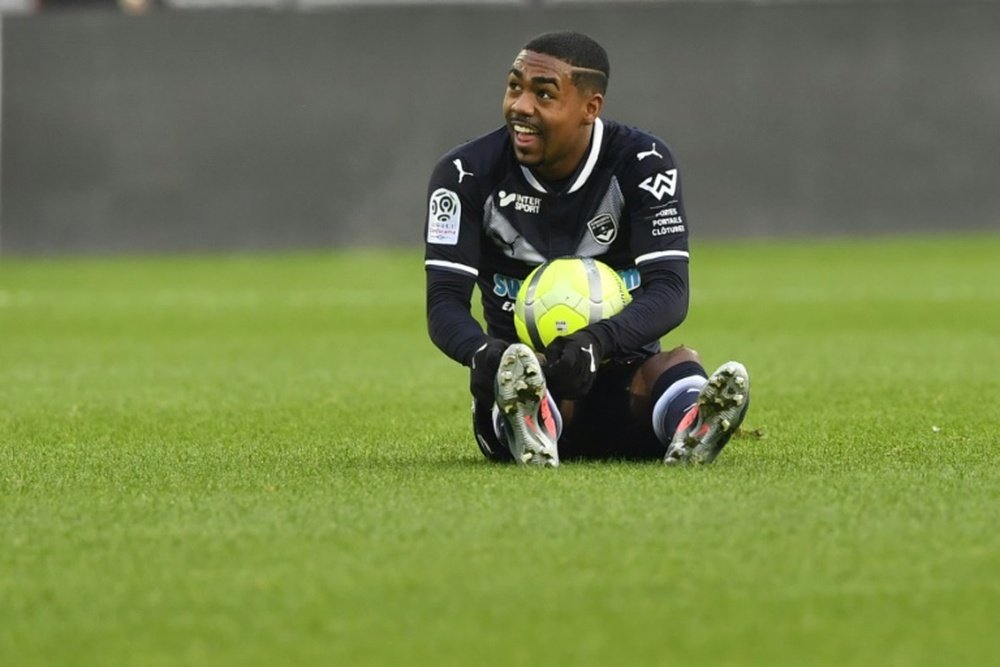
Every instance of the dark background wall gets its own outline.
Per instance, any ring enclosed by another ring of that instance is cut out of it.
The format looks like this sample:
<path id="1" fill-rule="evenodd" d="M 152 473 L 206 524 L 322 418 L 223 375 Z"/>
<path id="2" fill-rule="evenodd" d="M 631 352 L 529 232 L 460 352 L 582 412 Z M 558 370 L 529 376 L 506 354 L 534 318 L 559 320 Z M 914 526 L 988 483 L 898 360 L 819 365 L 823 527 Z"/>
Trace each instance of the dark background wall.
<path id="1" fill-rule="evenodd" d="M 426 181 L 434 161 L 449 147 L 499 125 L 504 73 L 521 44 L 542 30 L 571 27 L 589 32 L 607 46 L 613 69 L 605 115 L 653 130 L 671 143 L 684 171 L 692 233 L 698 237 L 1000 229 L 1000 5 L 955 1 L 947 4 L 750 5 L 721 3 L 523 8 L 508 7 L 357 8 L 323 12 L 160 12 L 141 17 L 88 11 L 7 17 L 3 20 L 2 205 L 0 252 L 12 254 L 331 247 L 421 243 Z"/>

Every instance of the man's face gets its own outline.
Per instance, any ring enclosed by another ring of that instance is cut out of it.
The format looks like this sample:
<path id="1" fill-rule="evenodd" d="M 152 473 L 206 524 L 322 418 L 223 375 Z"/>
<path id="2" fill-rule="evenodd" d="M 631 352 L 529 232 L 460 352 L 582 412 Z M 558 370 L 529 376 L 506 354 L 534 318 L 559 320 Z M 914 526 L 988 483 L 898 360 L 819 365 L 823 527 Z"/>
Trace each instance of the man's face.
<path id="1" fill-rule="evenodd" d="M 603 96 L 598 93 L 581 91 L 572 81 L 573 69 L 571 65 L 550 55 L 524 50 L 517 55 L 508 74 L 503 110 L 517 159 L 522 164 L 533 168 L 544 178 L 555 180 L 567 177 L 574 171 L 586 151 L 590 139 L 591 129 L 603 103 Z"/>

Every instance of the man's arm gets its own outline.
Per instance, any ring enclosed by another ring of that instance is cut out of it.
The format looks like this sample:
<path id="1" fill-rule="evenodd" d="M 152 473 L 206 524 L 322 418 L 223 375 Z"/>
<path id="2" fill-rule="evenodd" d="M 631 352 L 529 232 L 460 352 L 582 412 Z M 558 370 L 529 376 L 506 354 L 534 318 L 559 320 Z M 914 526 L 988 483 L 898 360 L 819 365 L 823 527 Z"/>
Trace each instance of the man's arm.
<path id="1" fill-rule="evenodd" d="M 568 336 L 558 337 L 546 348 L 546 376 L 553 393 L 563 398 L 578 398 L 590 391 L 602 359 L 635 352 L 647 344 L 657 340 L 666 332 L 674 328 L 684 319 L 687 309 L 687 266 L 685 262 L 664 261 L 653 263 L 640 269 L 646 290 L 637 297 L 619 314 L 592 324 Z"/>
<path id="2" fill-rule="evenodd" d="M 471 299 L 476 279 L 466 275 L 439 269 L 429 268 L 426 272 L 427 278 L 427 315 L 428 331 L 433 343 L 448 356 L 464 365 L 469 366 L 474 352 L 490 339 L 483 331 L 480 325 L 471 314 Z"/>
<path id="3" fill-rule="evenodd" d="M 686 261 L 672 261 L 667 260 L 641 265 L 640 272 L 644 291 L 638 296 L 619 314 L 588 326 L 598 339 L 606 357 L 610 357 L 627 353 L 659 339 L 663 335 L 680 325 L 687 315 L 689 301 L 688 280 L 688 265 Z"/>
<path id="4" fill-rule="evenodd" d="M 427 269 L 427 312 L 428 328 L 431 339 L 446 355 L 470 368 L 470 391 L 478 402 L 491 403 L 495 400 L 494 381 L 502 355 L 507 346 L 506 342 L 491 337 L 483 332 L 478 322 L 472 317 L 470 309 L 474 280 L 468 276 L 443 270 Z"/>
<path id="5" fill-rule="evenodd" d="M 659 151 L 654 155 L 637 153 L 622 180 L 631 224 L 631 242 L 636 264 L 641 276 L 642 292 L 618 315 L 589 327 L 598 338 L 608 356 L 633 351 L 658 339 L 681 324 L 687 315 L 689 302 L 689 259 L 687 229 L 679 170 L 667 145 L 656 137 L 649 136 L 652 146 Z"/>
<path id="6" fill-rule="evenodd" d="M 444 156 L 437 164 L 429 181 L 427 217 L 425 225 L 426 314 L 429 335 L 436 346 L 455 361 L 470 367 L 475 351 L 489 339 L 471 313 L 471 299 L 477 276 L 480 257 L 480 218 L 482 207 L 479 178 L 472 171 L 479 172 L 452 154 Z"/>
<path id="7" fill-rule="evenodd" d="M 672 155 L 664 143 L 650 136 L 653 147 L 661 147 L 654 160 L 638 151 L 628 170 L 622 174 L 622 184 L 631 227 L 631 249 L 642 280 L 643 291 L 621 312 L 610 318 L 590 325 L 571 335 L 556 339 L 546 351 L 546 376 L 553 392 L 566 398 L 580 397 L 589 391 L 596 376 L 600 360 L 611 356 L 623 356 L 659 339 L 680 324 L 686 316 L 689 302 L 687 228 L 681 194 L 680 177 Z"/>

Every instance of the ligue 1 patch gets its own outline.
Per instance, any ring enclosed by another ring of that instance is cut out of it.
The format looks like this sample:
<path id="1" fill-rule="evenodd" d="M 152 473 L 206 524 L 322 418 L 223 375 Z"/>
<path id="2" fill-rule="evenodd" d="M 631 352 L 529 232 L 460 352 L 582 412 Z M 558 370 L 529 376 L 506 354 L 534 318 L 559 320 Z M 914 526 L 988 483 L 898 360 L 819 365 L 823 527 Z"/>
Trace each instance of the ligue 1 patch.
<path id="1" fill-rule="evenodd" d="M 616 239 L 618 229 L 617 225 L 613 217 L 609 214 L 605 213 L 597 216 L 589 221 L 587 224 L 588 229 L 596 242 L 602 245 L 609 245 Z"/>
<path id="2" fill-rule="evenodd" d="M 457 193 L 444 188 L 439 188 L 432 193 L 429 202 L 428 213 L 427 242 L 431 244 L 448 245 L 458 245 L 461 214 L 461 203 Z"/>

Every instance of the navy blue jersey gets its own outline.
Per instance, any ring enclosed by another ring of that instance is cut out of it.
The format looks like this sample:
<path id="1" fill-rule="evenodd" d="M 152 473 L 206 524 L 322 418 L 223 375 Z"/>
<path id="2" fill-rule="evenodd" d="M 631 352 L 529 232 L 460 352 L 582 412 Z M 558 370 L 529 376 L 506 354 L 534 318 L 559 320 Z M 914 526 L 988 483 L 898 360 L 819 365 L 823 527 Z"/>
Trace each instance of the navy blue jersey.
<path id="1" fill-rule="evenodd" d="M 481 334 L 456 335 L 459 325 L 471 333 L 469 322 L 450 321 L 466 307 L 441 307 L 431 292 L 435 285 L 454 304 L 461 301 L 461 283 L 475 281 L 480 288 L 488 335 L 516 342 L 512 308 L 520 283 L 532 269 L 548 259 L 571 255 L 597 258 L 620 273 L 633 295 L 633 302 L 621 313 L 601 323 L 601 332 L 613 356 L 624 357 L 656 351 L 659 337 L 681 322 L 687 310 L 688 238 L 679 171 L 666 144 L 654 135 L 616 123 L 597 119 L 589 149 L 575 173 L 560 183 L 546 183 L 516 160 L 506 126 L 451 150 L 436 165 L 428 189 L 425 263 L 428 273 L 428 316 L 433 339 L 450 356 L 466 364 Z M 651 277 L 664 283 L 656 297 L 643 298 Z"/>

